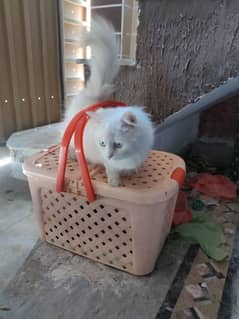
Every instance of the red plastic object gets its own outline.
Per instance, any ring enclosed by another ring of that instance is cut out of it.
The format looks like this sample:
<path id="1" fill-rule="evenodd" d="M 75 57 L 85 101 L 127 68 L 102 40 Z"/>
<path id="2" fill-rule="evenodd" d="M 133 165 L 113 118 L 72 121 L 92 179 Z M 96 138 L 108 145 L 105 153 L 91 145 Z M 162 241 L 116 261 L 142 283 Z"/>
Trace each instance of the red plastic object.
<path id="1" fill-rule="evenodd" d="M 228 177 L 221 175 L 211 175 L 206 173 L 202 173 L 188 180 L 187 179 L 187 184 L 191 187 L 195 189 L 199 192 L 204 194 L 210 197 L 220 198 L 232 200 L 236 198 L 237 194 L 237 190 L 238 186 L 231 181 Z"/>
<path id="2" fill-rule="evenodd" d="M 179 191 L 178 198 L 177 198 L 175 211 L 173 219 L 173 226 L 190 222 L 192 219 L 192 215 L 190 209 L 188 205 L 188 201 L 186 196 L 184 192 L 183 191 Z"/>
<path id="3" fill-rule="evenodd" d="M 173 172 L 171 176 L 171 180 L 172 179 L 176 180 L 179 186 L 179 188 L 182 187 L 182 186 L 184 182 L 186 173 L 184 169 L 179 167 L 177 168 L 173 171 Z"/>
<path id="4" fill-rule="evenodd" d="M 56 181 L 56 192 L 64 192 L 64 182 L 67 158 L 69 146 L 72 137 L 75 132 L 75 136 L 76 134 L 75 142 L 77 158 L 81 171 L 83 181 L 86 191 L 87 197 L 90 202 L 94 201 L 95 197 L 93 187 L 90 178 L 88 168 L 85 157 L 83 149 L 83 131 L 86 124 L 88 120 L 87 112 L 91 111 L 95 111 L 100 108 L 114 107 L 121 106 L 127 106 L 124 103 L 115 101 L 102 101 L 104 102 L 97 103 L 87 107 L 83 110 L 76 114 L 67 127 L 65 131 L 64 135 L 62 139 L 59 157 L 59 162 Z"/>

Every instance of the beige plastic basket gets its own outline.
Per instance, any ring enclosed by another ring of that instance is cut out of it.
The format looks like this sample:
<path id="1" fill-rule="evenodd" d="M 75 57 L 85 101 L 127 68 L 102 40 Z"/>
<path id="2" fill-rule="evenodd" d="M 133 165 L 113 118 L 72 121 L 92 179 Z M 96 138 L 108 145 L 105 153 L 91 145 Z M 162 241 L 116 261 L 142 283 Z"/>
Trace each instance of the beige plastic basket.
<path id="1" fill-rule="evenodd" d="M 166 238 L 170 230 L 178 191 L 178 183 L 171 177 L 176 168 L 185 169 L 183 160 L 176 156 L 165 152 L 152 151 L 143 166 L 134 176 L 122 178 L 122 186 L 118 188 L 112 188 L 107 184 L 104 168 L 97 166 L 90 166 L 89 170 L 97 198 L 92 204 L 87 201 L 77 162 L 68 159 L 67 166 L 65 188 L 65 192 L 57 193 L 55 189 L 58 163 L 59 147 L 36 155 L 26 160 L 24 164 L 24 171 L 28 178 L 34 206 L 40 227 L 41 237 L 50 243 L 73 252 L 137 275 L 143 275 L 151 272 Z"/>
<path id="2" fill-rule="evenodd" d="M 107 101 L 90 106 L 76 115 L 67 128 L 63 138 L 61 148 L 57 146 L 27 159 L 24 164 L 24 171 L 28 178 L 32 197 L 40 228 L 41 237 L 50 243 L 62 248 L 136 275 L 142 275 L 152 272 L 156 261 L 171 227 L 179 186 L 183 181 L 185 173 L 185 165 L 182 159 L 172 154 L 156 151 L 150 153 L 142 168 L 132 176 L 122 178 L 120 187 L 115 188 L 108 185 L 104 168 L 94 165 L 87 166 L 82 148 L 83 132 L 87 119 L 87 110 L 95 110 L 99 107 L 106 107 L 119 106 L 120 102 Z M 75 147 L 78 161 L 66 160 L 69 142 L 75 132 Z"/>

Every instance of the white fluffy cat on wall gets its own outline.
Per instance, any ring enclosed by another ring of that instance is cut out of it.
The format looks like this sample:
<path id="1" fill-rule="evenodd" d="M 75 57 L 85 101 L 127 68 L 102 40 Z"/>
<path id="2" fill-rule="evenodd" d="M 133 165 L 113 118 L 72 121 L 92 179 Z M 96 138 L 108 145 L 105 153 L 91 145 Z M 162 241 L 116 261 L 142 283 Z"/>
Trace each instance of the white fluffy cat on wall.
<path id="1" fill-rule="evenodd" d="M 102 109 L 90 113 L 90 118 L 85 128 L 83 140 L 84 150 L 87 161 L 94 164 L 101 164 L 105 166 L 108 179 L 108 183 L 112 186 L 120 186 L 120 175 L 132 173 L 142 165 L 152 147 L 154 138 L 154 132 L 153 125 L 148 114 L 140 106 L 129 106 L 127 107 L 121 107 Z M 119 70 L 117 44 L 113 27 L 104 20 L 98 17 L 93 20 L 91 31 L 80 35 L 80 40 L 83 46 L 91 46 L 92 57 L 90 66 L 91 68 L 91 75 L 85 87 L 77 96 L 66 112 L 64 122 L 64 127 L 68 124 L 75 114 L 87 106 L 109 98 L 114 90 L 113 81 Z M 74 157 L 73 143 L 71 145 L 70 155 Z"/>

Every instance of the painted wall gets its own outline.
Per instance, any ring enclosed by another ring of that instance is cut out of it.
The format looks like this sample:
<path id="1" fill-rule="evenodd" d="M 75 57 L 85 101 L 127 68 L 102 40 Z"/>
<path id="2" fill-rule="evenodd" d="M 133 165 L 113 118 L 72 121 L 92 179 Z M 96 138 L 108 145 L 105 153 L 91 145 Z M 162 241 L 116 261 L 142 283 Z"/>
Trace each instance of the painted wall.
<path id="1" fill-rule="evenodd" d="M 140 11 L 137 44 L 137 66 L 121 67 L 121 72 L 117 80 L 117 91 L 114 97 L 131 104 L 141 104 L 146 105 L 153 115 L 154 119 L 159 122 L 195 99 L 217 87 L 226 80 L 237 75 L 239 67 L 239 0 L 205 0 L 201 1 L 195 0 L 139 0 Z"/>

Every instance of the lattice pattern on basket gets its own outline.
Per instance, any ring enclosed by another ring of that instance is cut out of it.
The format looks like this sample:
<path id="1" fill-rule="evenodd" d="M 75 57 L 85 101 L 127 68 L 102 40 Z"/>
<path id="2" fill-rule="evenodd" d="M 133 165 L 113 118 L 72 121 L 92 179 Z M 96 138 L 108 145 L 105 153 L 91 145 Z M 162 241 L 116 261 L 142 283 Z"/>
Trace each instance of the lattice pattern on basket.
<path id="1" fill-rule="evenodd" d="M 93 259 L 113 266 L 128 271 L 132 270 L 133 265 L 132 231 L 128 213 L 120 209 L 109 206 L 92 204 L 88 203 L 84 198 L 67 193 L 57 193 L 48 189 L 42 188 L 40 194 L 42 204 L 43 224 L 45 236 L 47 241 L 58 246 Z"/>
<path id="2" fill-rule="evenodd" d="M 172 172 L 174 165 L 174 158 L 168 153 L 164 153 L 155 151 L 151 151 L 147 159 L 142 167 L 134 174 L 130 176 L 126 176 L 121 178 L 121 187 L 127 187 L 139 189 L 149 189 L 153 188 L 164 179 L 169 177 Z M 80 174 L 78 164 L 76 161 L 68 159 L 67 164 L 67 170 L 66 175 L 67 179 L 67 183 L 66 187 L 67 191 L 77 193 L 77 191 L 75 190 L 84 189 L 83 185 L 76 186 L 76 183 L 78 183 L 77 179 L 80 179 Z M 45 155 L 38 160 L 35 164 L 37 167 L 42 168 L 49 170 L 57 170 L 58 163 L 59 149 L 57 149 L 50 153 Z M 98 181 L 107 182 L 107 178 L 103 167 L 94 165 L 90 165 L 89 169 L 92 181 Z"/>

